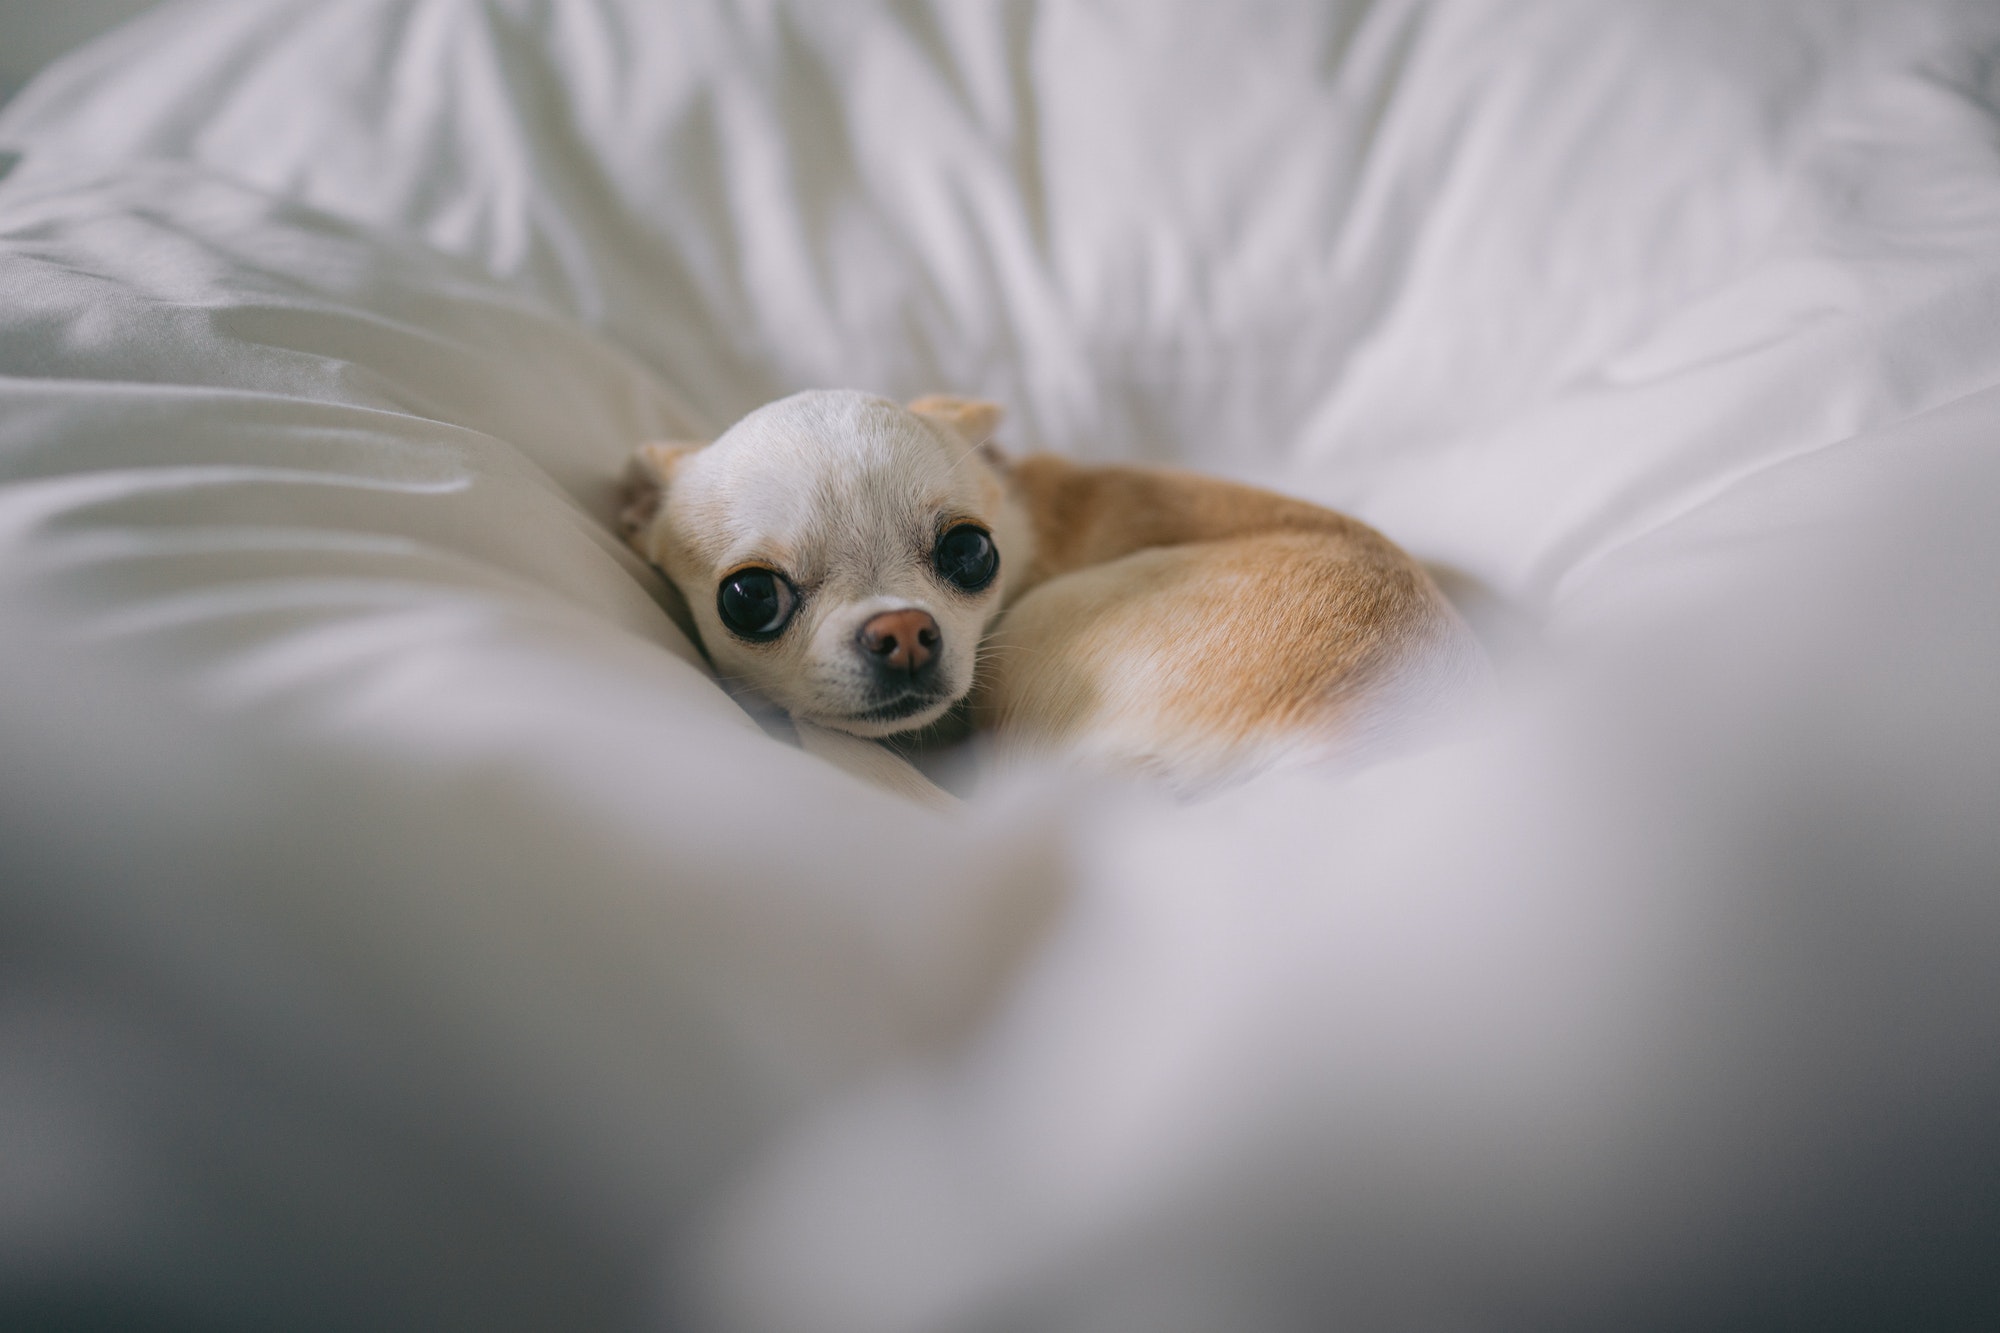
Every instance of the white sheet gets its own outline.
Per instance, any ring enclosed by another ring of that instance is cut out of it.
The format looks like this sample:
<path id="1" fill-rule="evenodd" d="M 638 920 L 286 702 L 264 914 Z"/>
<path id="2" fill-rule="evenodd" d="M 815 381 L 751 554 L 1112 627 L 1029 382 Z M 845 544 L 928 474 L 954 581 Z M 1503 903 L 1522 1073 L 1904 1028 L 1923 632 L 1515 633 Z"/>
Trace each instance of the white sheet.
<path id="1" fill-rule="evenodd" d="M 1989 1150 L 1966 1126 L 1990 1111 L 1993 825 L 1992 386 L 2000 378 L 2000 19 L 1989 5 L 1359 3 L 1323 6 L 677 4 L 212 0 L 166 6 L 57 66 L 1 114 L 0 407 L 0 818 L 10 981 L 0 1040 L 0 1309 L 97 1302 L 107 1317 L 296 1323 L 640 1324 L 687 1300 L 707 1323 L 752 1329 L 1371 1327 L 1731 1318 L 1812 1279 L 1831 1310 L 1969 1290 L 1962 1246 L 1982 1217 L 1935 1169 Z M 1012 444 L 1192 462 L 1344 504 L 1547 627 L 1558 685 L 1526 693 L 1490 737 L 1345 786 L 1299 777 L 1193 809 L 1065 785 L 990 793 L 956 823 L 907 810 L 763 734 L 710 682 L 662 607 L 666 594 L 605 532 L 611 477 L 635 439 L 716 427 L 767 396 L 813 383 L 985 392 L 1009 404 Z M 1871 1199 L 1815 1231 L 1779 1208 L 1818 1189 Z M 1884 1243 L 1898 1207 L 1923 1220 L 1921 1256 Z"/>
<path id="2" fill-rule="evenodd" d="M 1993 381 L 2000 280 L 1987 236 L 2000 222 L 1989 54 L 2000 20 L 1986 3 L 1520 6 L 1403 0 L 1220 13 L 1140 7 L 873 6 L 232 2 L 160 11 L 65 63 L 8 109 L 6 134 L 35 147 L 24 178 L 140 156 L 189 157 L 348 218 L 408 230 L 603 331 L 667 375 L 710 429 L 799 384 L 867 385 L 896 394 L 970 386 L 1009 404 L 1017 443 L 1095 455 L 1166 457 L 1273 479 L 1375 518 L 1416 548 L 1537 606 L 1583 563 L 1753 468 L 1941 404 Z"/>

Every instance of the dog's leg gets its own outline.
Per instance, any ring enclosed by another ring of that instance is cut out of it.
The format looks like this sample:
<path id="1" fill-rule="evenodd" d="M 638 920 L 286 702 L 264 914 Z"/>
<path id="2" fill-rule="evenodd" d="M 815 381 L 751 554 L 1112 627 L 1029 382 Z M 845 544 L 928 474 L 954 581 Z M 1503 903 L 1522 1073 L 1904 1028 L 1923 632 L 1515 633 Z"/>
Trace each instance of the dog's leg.
<path id="1" fill-rule="evenodd" d="M 958 808 L 960 802 L 901 757 L 879 743 L 795 719 L 795 727 L 801 748 L 854 776 L 933 810 L 946 811 Z"/>
<path id="2" fill-rule="evenodd" d="M 1469 631 L 1418 567 L 1398 552 L 1324 533 L 1291 531 L 1149 549 L 1061 575 L 1030 590 L 1006 613 L 989 642 L 973 709 L 980 724 L 993 729 L 1004 753 L 1055 747 L 1116 767 L 1153 773 L 1186 790 L 1295 755 L 1351 755 L 1421 722 L 1480 676 L 1485 661 Z"/>

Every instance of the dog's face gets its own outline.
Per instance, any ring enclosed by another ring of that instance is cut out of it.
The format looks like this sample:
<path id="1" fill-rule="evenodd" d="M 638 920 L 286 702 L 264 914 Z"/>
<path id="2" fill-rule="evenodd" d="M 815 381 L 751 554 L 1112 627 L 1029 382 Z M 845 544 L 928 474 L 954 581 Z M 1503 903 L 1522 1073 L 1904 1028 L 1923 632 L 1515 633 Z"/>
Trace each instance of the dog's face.
<path id="1" fill-rule="evenodd" d="M 669 575 L 688 602 L 710 659 L 721 676 L 748 685 L 798 718 L 866 737 L 914 730 L 937 719 L 970 690 L 980 641 L 999 608 L 1008 573 L 1028 560 L 1028 523 L 1009 499 L 997 468 L 979 448 L 1000 417 L 996 406 L 953 399 L 923 399 L 907 409 L 887 400 L 849 391 L 812 391 L 781 400 L 749 414 L 708 447 L 644 446 L 635 460 L 632 504 L 624 519 L 635 546 Z"/>

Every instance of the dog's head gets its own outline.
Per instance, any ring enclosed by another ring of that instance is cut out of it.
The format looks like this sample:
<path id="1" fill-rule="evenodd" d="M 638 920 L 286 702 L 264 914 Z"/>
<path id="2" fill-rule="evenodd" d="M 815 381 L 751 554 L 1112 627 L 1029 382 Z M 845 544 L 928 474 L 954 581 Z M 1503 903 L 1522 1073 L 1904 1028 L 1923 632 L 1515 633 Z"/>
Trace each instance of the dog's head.
<path id="1" fill-rule="evenodd" d="M 812 391 L 776 401 L 749 414 L 708 446 L 646 445 L 635 456 L 625 528 L 636 548 L 669 575 L 688 602 L 710 659 L 722 676 L 748 685 L 796 717 L 861 736 L 883 736 L 923 727 L 941 716 L 971 688 L 979 642 L 1001 605 L 1006 579 L 1029 560 L 1029 525 L 1007 494 L 995 456 L 984 447 L 1001 414 L 993 404 L 946 398 L 924 398 L 908 406 L 852 391 Z"/>

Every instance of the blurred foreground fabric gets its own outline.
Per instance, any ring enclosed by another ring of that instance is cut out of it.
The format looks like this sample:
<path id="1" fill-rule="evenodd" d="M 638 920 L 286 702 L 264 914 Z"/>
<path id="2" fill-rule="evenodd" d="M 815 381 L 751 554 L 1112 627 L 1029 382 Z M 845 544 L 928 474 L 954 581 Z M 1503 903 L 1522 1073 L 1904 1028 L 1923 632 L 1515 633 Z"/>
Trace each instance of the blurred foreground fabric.
<path id="1" fill-rule="evenodd" d="M 1249 4 L 552 0 L 177 0 L 60 61 L 0 111 L 0 562 L 0 1326 L 209 1329 L 1105 1330 L 1978 1328 L 2000 1315 L 2000 365 L 2000 10 L 1985 2 L 1406 0 Z M 674 620 L 672 596 L 608 531 L 616 474 L 634 442 L 710 434 L 767 398 L 808 386 L 981 393 L 1007 405 L 1009 447 L 1184 464 L 1277 486 L 1357 513 L 1435 564 L 1496 649 L 1508 698 L 1477 730 L 1364 773 L 1272 776 L 1192 806 L 1051 771 L 980 789 L 956 819 L 911 809 L 769 736 L 717 685 Z"/>

